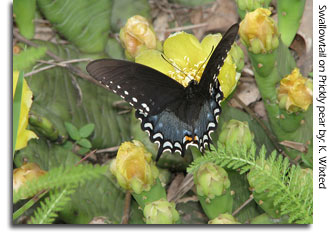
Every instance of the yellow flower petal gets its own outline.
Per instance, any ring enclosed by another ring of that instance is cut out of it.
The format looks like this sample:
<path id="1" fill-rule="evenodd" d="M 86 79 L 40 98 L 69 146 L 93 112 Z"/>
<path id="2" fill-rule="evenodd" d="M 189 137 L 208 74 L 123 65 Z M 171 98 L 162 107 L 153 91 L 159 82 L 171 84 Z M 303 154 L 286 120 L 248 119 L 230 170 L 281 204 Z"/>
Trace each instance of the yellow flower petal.
<path id="1" fill-rule="evenodd" d="M 155 50 L 147 49 L 147 50 L 140 51 L 142 52 L 135 58 L 135 62 L 141 64 L 148 66 L 159 71 L 164 74 L 168 76 L 170 76 L 170 73 L 175 71 L 173 66 L 171 65 L 167 62 L 161 57 L 162 53 L 157 50 Z"/>
<path id="2" fill-rule="evenodd" d="M 179 67 L 179 68 L 183 68 L 187 66 L 192 66 L 197 64 L 207 56 L 207 53 L 203 49 L 200 43 L 194 35 L 183 32 L 179 32 L 170 36 L 164 43 L 164 53 L 167 57 L 175 62 Z"/>
<path id="3" fill-rule="evenodd" d="M 213 49 L 215 49 L 215 48 L 218 44 L 222 38 L 222 35 L 219 33 L 215 34 L 210 34 L 203 38 L 202 42 L 201 43 L 202 49 L 205 51 L 210 51 L 211 53 L 212 49 L 212 47 L 214 47 Z"/>
<path id="4" fill-rule="evenodd" d="M 23 89 L 21 103 L 20 116 L 18 130 L 16 143 L 15 150 L 19 150 L 25 147 L 26 146 L 28 141 L 32 138 L 37 138 L 37 135 L 33 132 L 29 130 L 26 129 L 28 125 L 28 116 L 29 110 L 32 104 L 32 92 L 28 86 L 26 81 L 24 78 L 23 83 Z M 13 75 L 13 97 L 15 94 L 15 92 L 17 84 L 19 72 L 14 70 Z"/>
<path id="5" fill-rule="evenodd" d="M 240 76 L 241 75 L 237 75 L 236 70 L 236 66 L 233 60 L 229 53 L 226 59 L 223 66 L 220 71 L 218 78 L 218 81 L 219 79 L 221 89 L 224 95 L 224 98 L 227 98 L 235 88 L 237 83 Z"/>

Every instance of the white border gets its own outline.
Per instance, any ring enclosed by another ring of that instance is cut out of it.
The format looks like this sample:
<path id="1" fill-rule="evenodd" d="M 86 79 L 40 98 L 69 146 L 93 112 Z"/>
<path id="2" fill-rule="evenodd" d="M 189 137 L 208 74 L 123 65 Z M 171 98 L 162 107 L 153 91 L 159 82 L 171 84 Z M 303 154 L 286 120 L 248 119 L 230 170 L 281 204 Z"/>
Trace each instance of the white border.
<path id="1" fill-rule="evenodd" d="M 313 230 L 321 230 L 328 229 L 324 227 L 330 225 L 329 203 L 330 193 L 329 191 L 330 187 L 330 169 L 326 168 L 326 182 L 327 190 L 319 189 L 318 185 L 319 183 L 318 179 L 319 175 L 319 153 L 318 151 L 319 145 L 325 145 L 316 138 L 319 129 L 323 129 L 318 124 L 318 111 L 317 107 L 318 103 L 316 100 L 319 92 L 318 87 L 318 78 L 319 74 L 318 65 L 319 59 L 318 42 L 319 32 L 318 28 L 319 24 L 319 6 L 326 5 L 325 16 L 327 28 L 325 33 L 327 58 L 325 58 L 326 64 L 326 70 L 327 78 L 330 79 L 329 71 L 330 67 L 330 44 L 329 40 L 330 36 L 330 7 L 329 0 L 314 0 L 313 5 L 313 75 L 313 137 L 313 177 L 314 184 L 313 203 L 314 208 L 313 215 Z M 326 142 L 328 143 L 327 147 L 328 151 L 330 150 L 329 123 L 330 104 L 325 104 L 326 109 L 325 111 L 326 117 Z M 330 93 L 330 86 L 327 86 L 327 96 L 326 103 L 329 103 Z M 330 153 L 327 153 L 327 162 L 329 168 L 330 160 Z M 330 85 L 328 80 L 327 84 Z"/>
<path id="2" fill-rule="evenodd" d="M 1 156 L 1 187 L 3 191 L 1 193 L 1 205 L 2 209 L 0 219 L 2 220 L 0 226 L 2 232 L 12 230 L 32 231 L 59 230 L 67 232 L 82 231 L 116 231 L 138 231 L 174 231 L 187 232 L 204 230 L 218 232 L 240 232 L 244 231 L 252 232 L 260 230 L 263 232 L 268 231 L 294 232 L 295 231 L 325 231 L 330 224 L 329 202 L 330 194 L 329 189 L 320 191 L 317 187 L 318 181 L 318 162 L 316 158 L 314 161 L 314 219 L 312 227 L 294 227 L 288 226 L 284 227 L 272 226 L 267 227 L 243 226 L 239 228 L 217 227 L 208 228 L 204 227 L 166 227 L 162 228 L 158 227 L 143 228 L 134 226 L 129 228 L 125 227 L 121 228 L 117 227 L 104 227 L 100 228 L 75 226 L 59 227 L 50 226 L 46 228 L 28 227 L 13 228 L 10 224 L 11 220 L 11 214 L 10 191 L 7 189 L 12 186 L 8 183 L 11 179 L 10 173 L 12 165 L 10 140 L 11 134 L 10 116 L 11 106 L 11 84 L 10 80 L 11 74 L 11 43 L 11 7 L 12 1 L 1 1 L 2 5 L 0 14 L 1 20 L 1 59 L 1 88 L 0 93 L 2 114 L 0 114 L 1 118 L 1 147 L 2 151 Z M 315 139 L 315 133 L 317 129 L 317 116 L 315 110 L 315 98 L 318 92 L 317 85 L 317 81 L 318 73 L 317 68 L 318 46 L 317 48 L 318 29 L 318 4 L 324 4 L 328 6 L 326 15 L 327 21 L 327 53 L 330 57 L 330 45 L 329 41 L 330 33 L 330 7 L 329 0 L 313 0 L 313 18 L 314 38 L 313 43 L 314 73 L 314 144 L 314 154 L 316 156 L 318 143 Z M 330 171 L 328 167 L 327 174 L 327 184 L 330 185 Z M 329 59 L 327 59 L 327 69 L 330 69 Z M 330 99 L 330 86 L 327 98 Z M 327 125 L 329 125 L 330 121 L 327 121 Z M 327 115 L 327 120 L 329 119 L 328 114 Z M 326 133 L 330 133 L 329 129 Z M 328 164 L 330 162 L 328 156 Z M 328 110 L 330 105 L 327 105 Z M 329 136 L 327 139 L 329 143 Z"/>

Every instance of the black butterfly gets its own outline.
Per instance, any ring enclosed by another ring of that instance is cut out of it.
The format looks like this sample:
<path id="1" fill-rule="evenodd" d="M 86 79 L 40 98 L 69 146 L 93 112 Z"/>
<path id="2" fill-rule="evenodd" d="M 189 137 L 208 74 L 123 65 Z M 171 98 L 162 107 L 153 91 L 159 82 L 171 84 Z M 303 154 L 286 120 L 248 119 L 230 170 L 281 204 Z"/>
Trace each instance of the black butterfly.
<path id="1" fill-rule="evenodd" d="M 136 108 L 136 117 L 141 120 L 141 126 L 149 135 L 150 141 L 158 143 L 159 147 L 156 160 L 158 160 L 164 151 L 178 152 L 183 156 L 189 145 L 197 146 L 202 152 L 211 142 L 210 134 L 216 129 L 219 116 L 221 112 L 220 102 L 223 98 L 223 94 L 220 86 L 217 77 L 226 57 L 236 37 L 238 29 L 238 24 L 235 24 L 227 31 L 215 49 L 208 62 L 201 77 L 200 82 L 191 80 L 186 88 L 171 78 L 156 70 L 140 64 L 121 60 L 109 59 L 102 59 L 93 61 L 87 65 L 87 70 L 90 75 L 98 81 L 119 95 Z"/>

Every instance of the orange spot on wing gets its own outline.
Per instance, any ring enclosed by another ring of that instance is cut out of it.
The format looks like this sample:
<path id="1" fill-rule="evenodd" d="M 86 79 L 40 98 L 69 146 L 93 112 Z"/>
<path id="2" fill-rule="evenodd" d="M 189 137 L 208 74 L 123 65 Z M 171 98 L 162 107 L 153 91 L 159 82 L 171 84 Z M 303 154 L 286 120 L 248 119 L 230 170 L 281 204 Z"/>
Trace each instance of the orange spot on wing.
<path id="1" fill-rule="evenodd" d="M 185 137 L 186 141 L 192 141 L 192 137 L 186 136 Z"/>

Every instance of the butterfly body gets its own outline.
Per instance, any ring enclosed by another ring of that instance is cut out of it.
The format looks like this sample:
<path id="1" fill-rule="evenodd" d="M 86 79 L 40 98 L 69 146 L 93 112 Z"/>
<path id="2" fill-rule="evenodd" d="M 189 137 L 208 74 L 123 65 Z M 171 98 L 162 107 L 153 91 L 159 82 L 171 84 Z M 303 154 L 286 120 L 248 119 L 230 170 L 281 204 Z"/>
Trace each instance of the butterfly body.
<path id="1" fill-rule="evenodd" d="M 133 106 L 136 110 L 135 116 L 141 120 L 141 128 L 148 133 L 151 141 L 159 145 L 157 160 L 164 151 L 178 152 L 183 156 L 186 150 L 190 146 L 196 146 L 203 152 L 205 148 L 211 143 L 211 138 L 210 134 L 216 129 L 219 116 L 221 112 L 220 102 L 224 98 L 217 77 L 226 57 L 237 34 L 238 26 L 234 25 L 226 33 L 214 51 L 205 68 L 199 83 L 193 78 L 186 87 L 183 86 L 174 80 L 162 73 L 149 67 L 139 64 L 126 61 L 111 59 L 103 59 L 94 61 L 88 64 L 87 69 L 91 76 L 120 96 Z"/>

